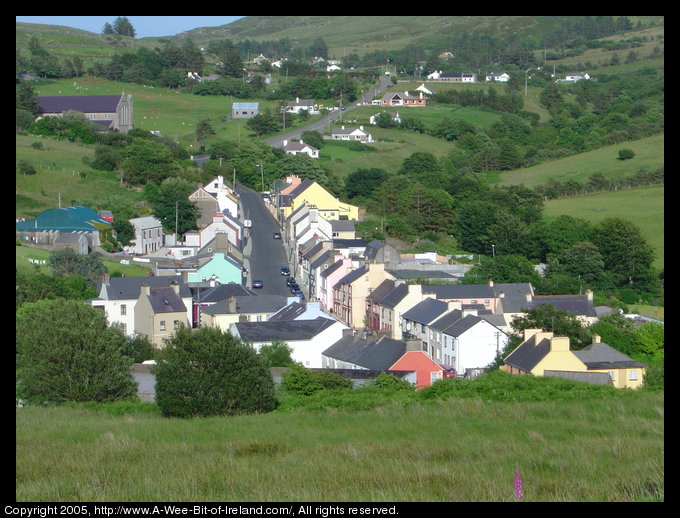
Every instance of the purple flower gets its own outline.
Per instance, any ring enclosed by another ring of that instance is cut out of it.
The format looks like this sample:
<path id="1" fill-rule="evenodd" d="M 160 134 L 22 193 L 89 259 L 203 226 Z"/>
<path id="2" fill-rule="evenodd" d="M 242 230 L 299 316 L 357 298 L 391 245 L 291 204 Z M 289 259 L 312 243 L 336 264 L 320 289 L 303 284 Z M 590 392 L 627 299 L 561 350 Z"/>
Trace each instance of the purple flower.
<path id="1" fill-rule="evenodd" d="M 515 474 L 515 498 L 516 500 L 520 500 L 523 496 L 522 485 L 522 480 L 519 471 L 519 469 L 516 469 Z"/>

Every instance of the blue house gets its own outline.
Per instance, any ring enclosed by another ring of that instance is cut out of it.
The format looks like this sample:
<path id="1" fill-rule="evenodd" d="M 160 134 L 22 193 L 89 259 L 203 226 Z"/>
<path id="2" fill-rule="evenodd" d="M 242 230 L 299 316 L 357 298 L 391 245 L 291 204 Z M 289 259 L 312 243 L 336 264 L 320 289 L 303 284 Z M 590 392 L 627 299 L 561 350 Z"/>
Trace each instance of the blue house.
<path id="1" fill-rule="evenodd" d="M 226 284 L 230 282 L 242 284 L 242 265 L 232 257 L 223 253 L 213 253 L 210 259 L 199 267 L 195 273 L 188 273 L 187 282 L 201 282 L 210 281 L 214 275 L 215 280 L 221 284 Z"/>

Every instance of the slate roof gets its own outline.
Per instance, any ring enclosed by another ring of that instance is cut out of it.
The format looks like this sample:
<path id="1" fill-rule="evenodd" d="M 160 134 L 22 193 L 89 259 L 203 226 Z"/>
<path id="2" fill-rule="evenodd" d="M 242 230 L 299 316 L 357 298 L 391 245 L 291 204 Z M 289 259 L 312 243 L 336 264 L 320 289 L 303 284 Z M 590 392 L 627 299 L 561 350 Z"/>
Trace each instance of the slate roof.
<path id="1" fill-rule="evenodd" d="M 257 102 L 234 102 L 232 105 L 232 109 L 235 110 L 258 110 L 259 108 L 259 103 Z"/>
<path id="2" fill-rule="evenodd" d="M 534 295 L 531 301 L 526 304 L 527 309 L 531 310 L 539 307 L 543 304 L 549 304 L 560 310 L 568 311 L 574 314 L 579 315 L 596 317 L 597 313 L 595 309 L 593 301 L 588 299 L 587 295 L 550 295 L 540 296 Z"/>
<path id="3" fill-rule="evenodd" d="M 573 351 L 573 354 L 577 356 L 586 366 L 590 370 L 618 369 L 629 368 L 646 368 L 647 365 L 633 360 L 605 343 L 599 342 L 587 346 L 582 349 Z"/>
<path id="4" fill-rule="evenodd" d="M 259 294 L 240 284 L 234 283 L 225 283 L 213 287 L 199 294 L 198 299 L 198 303 L 213 303 L 228 299 L 231 296 L 259 296 Z"/>
<path id="5" fill-rule="evenodd" d="M 412 321 L 424 324 L 428 324 L 438 318 L 448 310 L 448 303 L 432 298 L 427 298 L 402 314 L 403 319 Z"/>
<path id="6" fill-rule="evenodd" d="M 323 277 L 326 277 L 331 274 L 335 271 L 342 266 L 343 262 L 341 259 L 331 265 L 327 266 L 329 267 L 325 269 L 319 274 Z"/>
<path id="7" fill-rule="evenodd" d="M 536 366 L 550 350 L 550 339 L 544 337 L 537 345 L 536 340 L 536 335 L 533 335 L 514 350 L 504 360 L 505 364 L 515 367 L 528 372 Z"/>
<path id="8" fill-rule="evenodd" d="M 121 95 L 91 95 L 87 96 L 42 96 L 38 97 L 40 112 L 44 114 L 58 114 L 68 110 L 73 110 L 85 113 L 115 113 L 121 98 Z"/>
<path id="9" fill-rule="evenodd" d="M 172 287 L 157 287 L 151 288 L 148 298 L 155 314 L 162 313 L 186 312 L 187 308 L 181 298 L 175 292 Z"/>
<path id="10" fill-rule="evenodd" d="M 236 311 L 232 313 L 229 309 L 229 299 L 222 300 L 202 310 L 205 313 L 213 315 L 226 314 L 270 313 L 274 313 L 285 307 L 288 303 L 288 297 L 281 295 L 247 295 L 243 296 L 235 296 L 237 305 Z"/>
<path id="11" fill-rule="evenodd" d="M 378 340 L 367 340 L 359 336 L 353 336 L 344 336 L 338 341 L 322 352 L 324 356 L 349 363 L 354 364 L 367 369 L 378 370 L 387 370 L 406 352 L 406 343 L 386 337 L 382 337 Z"/>
<path id="12" fill-rule="evenodd" d="M 321 317 L 315 319 L 311 320 L 281 320 L 261 322 L 241 322 L 233 324 L 237 328 L 240 336 L 243 340 L 254 343 L 265 342 L 271 342 L 272 340 L 295 341 L 302 341 L 311 339 L 337 322 L 333 320 Z"/>
<path id="13" fill-rule="evenodd" d="M 141 292 L 141 284 L 147 284 L 152 288 L 165 287 L 169 287 L 172 282 L 177 282 L 176 277 L 170 276 L 147 276 L 143 277 L 111 277 L 105 288 L 106 300 L 134 300 L 138 299 Z M 179 295 L 183 298 L 191 297 L 191 292 L 189 287 L 186 283 L 179 282 Z M 103 281 L 100 279 L 97 283 L 97 289 L 101 297 L 102 285 Z"/>
<path id="14" fill-rule="evenodd" d="M 353 270 L 349 272 L 344 276 L 334 285 L 334 289 L 338 289 L 341 285 L 346 284 L 350 284 L 368 272 L 368 268 L 366 265 L 362 265 L 362 266 Z"/>

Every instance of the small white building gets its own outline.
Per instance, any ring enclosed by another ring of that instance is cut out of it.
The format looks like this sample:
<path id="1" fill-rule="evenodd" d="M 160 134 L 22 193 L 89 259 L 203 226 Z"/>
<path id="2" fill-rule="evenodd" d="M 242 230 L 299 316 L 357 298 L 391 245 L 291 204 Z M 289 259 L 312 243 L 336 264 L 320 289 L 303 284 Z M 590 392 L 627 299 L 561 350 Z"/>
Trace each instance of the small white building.
<path id="1" fill-rule="evenodd" d="M 288 154 L 296 155 L 299 154 L 305 154 L 311 158 L 319 158 L 319 150 L 311 145 L 307 144 L 302 140 L 296 141 L 292 141 L 284 140 L 282 149 Z"/>
<path id="2" fill-rule="evenodd" d="M 506 73 L 488 73 L 485 79 L 487 82 L 491 81 L 502 82 L 506 82 L 509 80 L 510 76 Z"/>
<path id="3" fill-rule="evenodd" d="M 152 216 L 134 218 L 129 220 L 135 231 L 135 238 L 131 240 L 133 245 L 126 248 L 128 253 L 141 255 L 154 252 L 163 247 L 164 241 L 164 236 L 162 224 L 158 219 Z"/>
<path id="4" fill-rule="evenodd" d="M 343 125 L 340 129 L 333 129 L 331 133 L 330 139 L 337 140 L 357 141 L 364 142 L 373 142 L 373 138 L 371 134 L 370 134 L 365 131 L 363 126 L 359 126 L 359 128 L 347 128 Z"/>

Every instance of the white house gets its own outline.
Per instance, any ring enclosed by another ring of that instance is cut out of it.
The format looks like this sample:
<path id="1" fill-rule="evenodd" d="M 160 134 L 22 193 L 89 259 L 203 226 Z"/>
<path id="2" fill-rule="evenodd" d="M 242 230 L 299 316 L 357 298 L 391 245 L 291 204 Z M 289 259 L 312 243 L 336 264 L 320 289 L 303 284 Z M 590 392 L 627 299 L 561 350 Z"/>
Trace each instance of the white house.
<path id="1" fill-rule="evenodd" d="M 89 301 L 92 307 L 103 310 L 109 325 L 116 323 L 122 326 L 124 332 L 130 336 L 138 332 L 135 328 L 135 307 L 140 296 L 142 283 L 152 288 L 171 287 L 173 282 L 177 282 L 177 278 L 173 276 L 116 277 L 111 277 L 107 274 L 97 285 L 99 296 Z M 192 321 L 192 296 L 189 285 L 179 282 L 179 296 L 186 307 L 188 323 Z"/>
<path id="2" fill-rule="evenodd" d="M 506 82 L 509 80 L 510 76 L 506 73 L 488 73 L 486 76 L 485 80 L 487 81 Z"/>
<path id="3" fill-rule="evenodd" d="M 233 218 L 237 218 L 238 214 L 238 197 L 234 192 L 225 182 L 223 176 L 219 175 L 210 182 L 207 183 L 202 189 L 216 198 L 218 203 L 219 211 L 222 212 L 226 210 L 230 213 Z"/>
<path id="4" fill-rule="evenodd" d="M 227 240 L 238 249 L 241 243 L 243 231 L 243 227 L 241 223 L 225 214 L 218 212 L 214 214 L 213 222 L 201 230 L 188 232 L 184 234 L 184 246 L 197 247 L 201 248 L 214 239 L 217 234 L 222 233 L 227 235 Z"/>
<path id="5" fill-rule="evenodd" d="M 296 155 L 299 154 L 305 154 L 311 158 L 319 158 L 319 150 L 311 145 L 307 144 L 302 140 L 296 141 L 292 141 L 284 140 L 282 149 L 288 154 Z"/>
<path id="6" fill-rule="evenodd" d="M 562 81 L 571 82 L 576 82 L 580 80 L 589 80 L 591 76 L 587 73 L 577 73 L 575 74 L 568 74 L 566 75 L 564 80 Z"/>
<path id="7" fill-rule="evenodd" d="M 291 358 L 308 368 L 322 368 L 322 353 L 328 346 L 340 340 L 347 326 L 336 320 L 322 317 L 318 317 L 314 319 L 288 320 L 271 320 L 264 322 L 239 322 L 230 324 L 229 330 L 231 334 L 252 345 L 258 352 L 262 346 L 269 345 L 275 340 L 282 340 L 292 349 Z"/>
<path id="8" fill-rule="evenodd" d="M 508 336 L 498 328 L 479 316 L 476 309 L 456 309 L 443 315 L 429 326 L 428 344 L 433 352 L 432 358 L 443 365 L 454 369 L 457 374 L 461 375 L 483 369 L 493 362 L 497 354 L 503 351 L 508 341 Z"/>
<path id="9" fill-rule="evenodd" d="M 133 245 L 126 248 L 126 252 L 134 254 L 145 254 L 154 252 L 162 248 L 164 236 L 162 224 L 157 218 L 150 216 L 130 219 L 129 221 L 134 228 L 135 234 L 135 238 L 131 240 Z"/>
<path id="10" fill-rule="evenodd" d="M 296 99 L 297 100 L 288 102 L 285 107 L 285 111 L 289 113 L 293 113 L 298 114 L 302 111 L 306 111 L 311 114 L 319 113 L 317 109 L 315 104 L 314 99 L 301 99 L 297 96 Z"/>
<path id="11" fill-rule="evenodd" d="M 364 142 L 373 142 L 373 138 L 371 134 L 370 134 L 365 131 L 363 126 L 359 126 L 359 128 L 347 128 L 343 125 L 340 129 L 333 129 L 331 133 L 330 139 L 337 140 L 357 141 Z"/>

